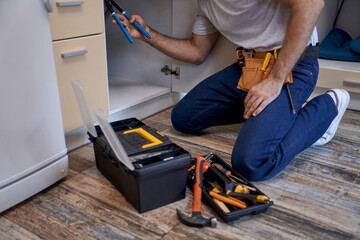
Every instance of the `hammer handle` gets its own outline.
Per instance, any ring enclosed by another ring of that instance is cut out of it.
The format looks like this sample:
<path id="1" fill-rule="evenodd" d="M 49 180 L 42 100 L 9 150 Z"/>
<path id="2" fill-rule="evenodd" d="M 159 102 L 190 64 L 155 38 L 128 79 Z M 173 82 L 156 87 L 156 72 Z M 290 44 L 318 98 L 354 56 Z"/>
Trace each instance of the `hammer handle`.
<path id="1" fill-rule="evenodd" d="M 203 166 L 206 160 L 202 157 L 201 156 L 197 156 L 196 158 L 195 177 L 196 181 L 194 185 L 194 191 L 193 208 L 193 212 L 201 212 L 201 199 L 202 195 L 203 175 Z"/>

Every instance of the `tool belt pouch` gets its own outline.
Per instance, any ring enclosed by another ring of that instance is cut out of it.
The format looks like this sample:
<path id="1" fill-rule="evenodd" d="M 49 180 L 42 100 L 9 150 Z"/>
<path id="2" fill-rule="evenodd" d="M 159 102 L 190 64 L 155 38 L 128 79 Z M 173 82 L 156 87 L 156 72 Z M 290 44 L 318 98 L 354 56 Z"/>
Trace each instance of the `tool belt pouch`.
<path id="1" fill-rule="evenodd" d="M 249 91 L 251 87 L 262 80 L 268 76 L 275 61 L 274 56 L 272 55 L 268 65 L 265 70 L 264 72 L 263 68 L 262 70 L 265 57 L 258 57 L 256 54 L 255 57 L 251 58 L 245 58 L 245 64 L 242 68 L 242 75 L 239 80 L 237 87 L 237 88 L 247 92 L 248 91 Z M 293 81 L 292 74 L 290 73 L 287 77 L 284 83 L 285 84 L 294 82 Z"/>

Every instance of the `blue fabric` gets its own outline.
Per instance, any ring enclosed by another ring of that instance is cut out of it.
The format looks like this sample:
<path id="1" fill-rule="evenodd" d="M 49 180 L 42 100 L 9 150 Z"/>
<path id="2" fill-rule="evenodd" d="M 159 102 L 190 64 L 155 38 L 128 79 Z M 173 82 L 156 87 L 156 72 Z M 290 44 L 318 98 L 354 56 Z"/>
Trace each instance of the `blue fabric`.
<path id="1" fill-rule="evenodd" d="M 360 35 L 359 37 L 352 41 L 351 40 L 351 44 L 350 46 L 352 51 L 354 51 L 360 54 Z"/>
<path id="2" fill-rule="evenodd" d="M 346 61 L 360 62 L 360 38 L 353 40 L 351 36 L 346 32 L 340 29 L 333 29 L 322 42 L 320 46 L 320 57 L 326 59 Z"/>
<path id="3" fill-rule="evenodd" d="M 244 102 L 247 92 L 237 89 L 237 83 L 242 73 L 240 67 L 236 63 L 211 76 L 200 83 L 193 89 L 172 109 L 172 124 L 176 130 L 186 133 L 195 133 L 212 126 L 244 122 L 232 152 L 232 167 L 249 180 L 264 180 L 273 177 L 286 167 L 296 155 L 311 145 L 323 135 L 337 114 L 337 109 L 331 97 L 327 94 L 322 95 L 315 98 L 302 108 L 303 103 L 308 99 L 315 86 L 319 68 L 317 60 L 306 60 L 298 63 L 293 71 L 294 82 L 289 85 L 297 115 L 293 114 L 286 88 L 282 88 L 280 95 L 257 116 L 244 121 L 242 116 L 244 111 Z"/>

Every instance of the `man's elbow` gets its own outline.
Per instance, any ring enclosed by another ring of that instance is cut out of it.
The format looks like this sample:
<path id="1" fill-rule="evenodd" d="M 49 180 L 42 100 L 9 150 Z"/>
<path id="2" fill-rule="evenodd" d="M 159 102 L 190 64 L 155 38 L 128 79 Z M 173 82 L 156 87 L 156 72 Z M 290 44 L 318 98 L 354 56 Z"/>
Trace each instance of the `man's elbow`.
<path id="1" fill-rule="evenodd" d="M 198 65 L 200 65 L 205 61 L 206 57 L 201 57 L 203 56 L 199 57 L 198 56 L 195 60 L 194 58 L 193 64 Z"/>
<path id="2" fill-rule="evenodd" d="M 201 65 L 205 60 L 207 56 L 207 55 L 199 53 L 197 54 L 196 54 L 192 60 L 192 63 L 196 65 Z"/>

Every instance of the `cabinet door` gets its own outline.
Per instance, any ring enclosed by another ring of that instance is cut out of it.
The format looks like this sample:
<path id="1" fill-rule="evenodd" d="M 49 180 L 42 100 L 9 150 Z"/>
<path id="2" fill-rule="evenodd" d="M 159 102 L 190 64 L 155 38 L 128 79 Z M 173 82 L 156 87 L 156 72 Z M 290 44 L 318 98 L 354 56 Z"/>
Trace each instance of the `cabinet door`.
<path id="1" fill-rule="evenodd" d="M 90 110 L 100 108 L 108 115 L 108 95 L 106 63 L 105 43 L 104 34 L 59 41 L 54 42 L 54 54 L 57 72 L 63 120 L 65 132 L 68 132 L 83 126 L 83 123 L 71 85 L 71 81 L 75 80 L 79 81 L 83 87 L 89 104 Z"/>
<path id="2" fill-rule="evenodd" d="M 228 66 L 236 61 L 236 46 L 221 36 L 217 41 L 209 56 L 207 58 L 204 63 L 198 66 L 184 63 L 174 60 L 172 60 L 172 67 L 173 69 L 180 66 L 180 79 L 172 78 L 172 90 L 176 92 L 187 92 L 193 88 L 198 83 L 214 73 Z M 193 24 L 197 13 L 197 1 L 173 0 L 172 23 L 173 37 L 180 38 L 187 38 L 191 36 Z"/>

